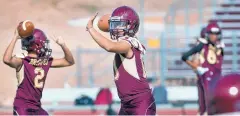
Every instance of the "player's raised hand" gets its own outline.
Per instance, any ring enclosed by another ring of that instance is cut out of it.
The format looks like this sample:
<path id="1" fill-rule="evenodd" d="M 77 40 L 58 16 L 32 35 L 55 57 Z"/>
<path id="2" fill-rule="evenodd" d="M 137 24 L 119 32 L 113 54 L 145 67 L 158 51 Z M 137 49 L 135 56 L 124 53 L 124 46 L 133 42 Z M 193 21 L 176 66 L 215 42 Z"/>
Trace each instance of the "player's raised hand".
<path id="1" fill-rule="evenodd" d="M 59 45 L 61 46 L 65 45 L 65 43 L 64 39 L 60 36 L 57 37 L 54 35 L 53 34 L 50 38 Z"/>
<path id="2" fill-rule="evenodd" d="M 16 27 L 14 34 L 14 39 L 21 39 L 20 35 L 19 37 L 18 29 Z"/>
<path id="3" fill-rule="evenodd" d="M 93 27 L 93 23 L 95 19 L 98 14 L 98 11 L 95 15 L 90 18 L 86 27 L 86 31 L 87 31 L 91 28 Z"/>

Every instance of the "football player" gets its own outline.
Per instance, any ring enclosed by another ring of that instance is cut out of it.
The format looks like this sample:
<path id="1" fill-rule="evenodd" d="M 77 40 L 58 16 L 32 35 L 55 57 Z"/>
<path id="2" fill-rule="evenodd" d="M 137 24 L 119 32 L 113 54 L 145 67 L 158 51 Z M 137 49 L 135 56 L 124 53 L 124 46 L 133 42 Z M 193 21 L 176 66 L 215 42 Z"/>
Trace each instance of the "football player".
<path id="1" fill-rule="evenodd" d="M 205 108 L 204 93 L 204 91 L 202 83 L 200 78 L 198 78 L 197 81 L 196 85 L 197 83 L 198 95 L 198 106 L 199 104 L 198 114 L 202 115 L 204 114 L 206 109 Z M 192 63 L 198 65 L 196 66 L 201 66 L 200 59 L 199 60 L 199 55 L 200 54 L 196 53 L 192 56 Z M 205 39 L 206 32 L 206 28 L 205 27 L 203 28 L 202 29 L 200 33 L 200 38 L 197 39 L 197 43 L 198 45 L 200 41 L 198 40 L 200 39 Z"/>
<path id="2" fill-rule="evenodd" d="M 217 23 L 210 23 L 206 28 L 206 30 L 203 30 L 201 34 L 202 37 L 198 39 L 198 44 L 190 50 L 187 52 L 183 54 L 182 59 L 184 61 L 197 73 L 198 79 L 197 86 L 198 84 L 199 96 L 199 106 L 200 113 L 201 115 L 207 112 L 207 104 L 206 106 L 207 100 L 207 94 L 209 83 L 212 79 L 213 78 L 222 76 L 221 75 L 221 69 L 223 57 L 223 52 L 224 44 L 221 40 L 221 30 Z M 194 62 L 188 59 L 191 55 L 198 54 L 199 58 L 198 56 L 199 63 Z M 203 37 L 206 36 L 205 38 Z"/>
<path id="3" fill-rule="evenodd" d="M 121 107 L 118 115 L 155 115 L 156 109 L 155 101 L 148 83 L 146 73 L 144 67 L 143 56 L 145 53 L 145 48 L 139 41 L 136 36 L 139 28 L 139 17 L 137 13 L 131 8 L 127 6 L 122 6 L 115 9 L 112 14 L 109 21 L 109 27 L 110 35 L 112 40 L 105 37 L 98 32 L 93 28 L 93 22 L 97 14 L 90 19 L 86 27 L 88 31 L 97 44 L 104 49 L 109 52 L 115 53 L 113 65 L 114 74 L 115 82 L 118 92 L 119 97 L 121 100 Z"/>
<path id="4" fill-rule="evenodd" d="M 210 100 L 209 101 L 209 107 L 208 114 L 211 115 L 240 115 L 240 74 L 238 73 L 232 73 L 230 74 L 224 75 L 223 78 L 221 78 L 213 82 L 211 87 L 209 88 L 211 89 L 209 95 Z"/>
<path id="5" fill-rule="evenodd" d="M 18 87 L 16 92 L 16 96 L 13 105 L 14 105 L 13 112 L 14 115 L 49 115 L 41 106 L 41 101 L 42 93 L 45 83 L 46 78 L 50 67 L 56 67 L 54 68 L 70 66 L 74 64 L 74 60 L 72 55 L 70 51 L 64 42 L 62 38 L 58 37 L 58 38 L 54 37 L 53 40 L 62 48 L 65 55 L 65 58 L 53 59 L 51 56 L 51 50 L 49 47 L 49 41 L 43 31 L 39 29 L 34 29 L 32 36 L 22 38 L 18 35 L 17 28 L 13 38 L 6 50 L 3 58 L 3 62 L 7 65 L 15 69 L 16 71 L 16 75 L 18 82 Z M 27 56 L 19 57 L 12 54 L 14 47 L 18 39 L 21 39 L 22 43 L 22 48 L 28 52 Z"/>

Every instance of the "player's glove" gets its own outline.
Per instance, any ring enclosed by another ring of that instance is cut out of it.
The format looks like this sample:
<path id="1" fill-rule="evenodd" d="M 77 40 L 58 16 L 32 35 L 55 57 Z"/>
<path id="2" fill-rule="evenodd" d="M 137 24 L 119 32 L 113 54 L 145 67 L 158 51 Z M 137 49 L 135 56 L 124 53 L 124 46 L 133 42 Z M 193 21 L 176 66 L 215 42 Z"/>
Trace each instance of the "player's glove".
<path id="1" fill-rule="evenodd" d="M 208 68 L 198 67 L 197 66 L 196 73 L 201 76 L 202 75 L 208 71 L 210 70 Z"/>

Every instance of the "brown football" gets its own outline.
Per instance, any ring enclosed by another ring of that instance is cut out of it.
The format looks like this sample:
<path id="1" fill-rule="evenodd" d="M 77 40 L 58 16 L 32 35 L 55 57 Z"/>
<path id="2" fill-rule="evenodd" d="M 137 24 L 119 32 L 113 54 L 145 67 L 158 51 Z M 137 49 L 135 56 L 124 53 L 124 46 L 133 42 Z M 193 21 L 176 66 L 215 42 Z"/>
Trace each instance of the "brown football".
<path id="1" fill-rule="evenodd" d="M 20 22 L 17 29 L 18 29 L 19 36 L 23 38 L 30 36 L 31 36 L 34 30 L 34 25 L 31 21 L 27 20 Z"/>
<path id="2" fill-rule="evenodd" d="M 111 15 L 109 14 L 105 14 L 107 15 L 103 15 L 102 18 L 101 16 L 98 22 L 98 27 L 101 31 L 105 32 L 109 32 L 109 20 Z"/>

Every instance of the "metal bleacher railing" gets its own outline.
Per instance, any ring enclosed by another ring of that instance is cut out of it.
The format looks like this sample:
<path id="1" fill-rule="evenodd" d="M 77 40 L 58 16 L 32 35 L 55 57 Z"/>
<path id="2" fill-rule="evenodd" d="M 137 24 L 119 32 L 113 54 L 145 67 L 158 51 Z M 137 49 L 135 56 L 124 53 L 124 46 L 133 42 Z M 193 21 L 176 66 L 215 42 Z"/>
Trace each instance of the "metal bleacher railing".
<path id="1" fill-rule="evenodd" d="M 189 4 L 191 0 L 182 0 L 181 2 L 185 3 L 185 7 L 183 8 L 184 12 L 183 13 L 185 17 L 184 28 L 185 29 L 179 28 L 176 23 L 175 17 L 177 14 L 177 4 L 172 4 L 168 13 L 166 16 L 165 23 L 166 28 L 161 37 L 161 50 L 162 48 L 161 64 L 163 68 L 161 70 L 161 77 L 165 80 L 166 78 L 173 77 L 178 78 L 176 77 L 181 77 L 194 76 L 194 74 L 191 70 L 186 64 L 181 62 L 180 57 L 181 53 L 189 49 L 196 39 L 194 37 L 198 36 L 201 28 L 208 21 L 217 21 L 223 29 L 222 33 L 223 35 L 223 40 L 226 44 L 224 61 L 223 64 L 223 72 L 225 73 L 235 71 L 239 71 L 238 65 L 239 63 L 239 58 L 237 57 L 239 53 L 238 46 L 240 45 L 238 41 L 239 37 L 238 33 L 240 29 L 238 25 L 240 22 L 236 21 L 240 15 L 238 13 L 239 9 L 238 5 L 233 4 L 239 4 L 239 1 L 235 0 L 218 0 L 200 1 L 196 1 L 198 6 L 198 10 L 189 10 Z M 198 22 L 194 25 L 189 25 L 190 14 L 198 12 Z M 168 41 L 173 42 L 179 42 L 179 43 L 170 48 L 165 46 L 168 45 Z M 210 13 L 211 18 L 207 16 L 206 19 L 207 21 L 204 21 L 205 15 L 205 11 Z M 208 8 L 205 4 L 209 4 L 210 10 L 203 10 Z M 229 21 L 223 21 L 227 19 Z M 229 4 L 229 6 L 225 6 Z M 167 49 L 169 50 L 162 50 Z"/>

